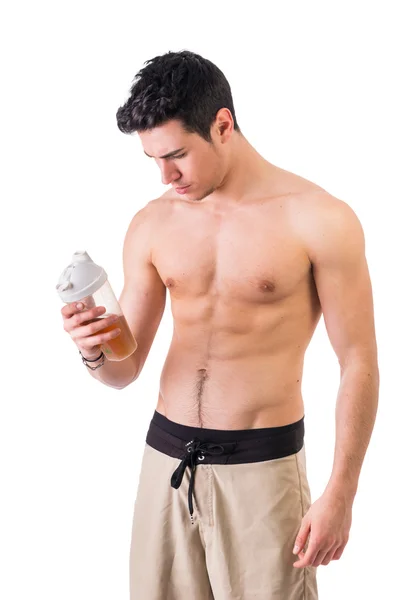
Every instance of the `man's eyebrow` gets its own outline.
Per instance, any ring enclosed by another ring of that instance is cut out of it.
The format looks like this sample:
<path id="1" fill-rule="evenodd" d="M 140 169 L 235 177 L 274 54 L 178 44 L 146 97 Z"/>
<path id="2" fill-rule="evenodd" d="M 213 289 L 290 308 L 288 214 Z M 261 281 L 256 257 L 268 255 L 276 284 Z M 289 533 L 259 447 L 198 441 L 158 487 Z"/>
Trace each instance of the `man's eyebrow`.
<path id="1" fill-rule="evenodd" d="M 177 154 L 183 150 L 184 150 L 184 147 L 177 149 L 166 154 L 160 157 L 160 158 L 165 159 L 163 158 L 168 158 Z M 148 155 L 146 151 L 143 152 L 148 156 L 148 157 L 153 158 L 152 156 Z"/>

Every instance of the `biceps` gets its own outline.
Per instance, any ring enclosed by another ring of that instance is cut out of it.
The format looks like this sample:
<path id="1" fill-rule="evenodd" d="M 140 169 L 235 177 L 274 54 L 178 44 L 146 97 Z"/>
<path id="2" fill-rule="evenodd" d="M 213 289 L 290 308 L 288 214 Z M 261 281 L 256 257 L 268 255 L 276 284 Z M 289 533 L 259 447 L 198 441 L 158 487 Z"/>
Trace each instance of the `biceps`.
<path id="1" fill-rule="evenodd" d="M 142 268 L 140 274 L 139 271 L 125 279 L 124 287 L 121 293 L 119 302 L 128 324 L 138 344 L 137 352 L 140 354 L 140 360 L 143 366 L 152 344 L 164 312 L 166 300 L 166 289 L 154 266 L 149 264 Z"/>
<path id="2" fill-rule="evenodd" d="M 337 268 L 333 267 L 329 268 L 318 267 L 313 270 L 327 332 L 333 348 L 340 362 L 344 364 L 350 355 L 368 352 L 375 348 L 375 336 L 373 310 L 373 301 L 371 283 L 367 264 L 365 258 L 347 267 Z"/>

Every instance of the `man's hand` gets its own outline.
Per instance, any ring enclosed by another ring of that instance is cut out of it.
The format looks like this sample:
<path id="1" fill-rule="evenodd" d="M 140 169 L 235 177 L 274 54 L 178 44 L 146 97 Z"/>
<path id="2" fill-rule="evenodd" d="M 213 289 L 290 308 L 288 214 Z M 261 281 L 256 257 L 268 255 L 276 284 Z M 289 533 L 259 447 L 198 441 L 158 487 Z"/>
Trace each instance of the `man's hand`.
<path id="1" fill-rule="evenodd" d="M 343 495 L 325 491 L 319 499 L 313 503 L 303 518 L 301 526 L 295 542 L 293 553 L 299 555 L 299 560 L 292 565 L 297 568 L 302 568 L 309 566 L 327 565 L 332 560 L 338 560 L 341 556 L 348 541 L 352 515 L 352 501 Z M 305 549 L 306 541 L 309 536 L 309 541 L 307 549 Z"/>

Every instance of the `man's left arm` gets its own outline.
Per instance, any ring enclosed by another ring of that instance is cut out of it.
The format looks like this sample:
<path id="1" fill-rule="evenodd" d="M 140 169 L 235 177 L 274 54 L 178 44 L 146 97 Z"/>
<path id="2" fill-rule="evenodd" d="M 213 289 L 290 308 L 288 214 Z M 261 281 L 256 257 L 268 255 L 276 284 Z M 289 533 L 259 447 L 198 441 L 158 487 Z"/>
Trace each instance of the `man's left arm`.
<path id="1" fill-rule="evenodd" d="M 341 556 L 348 539 L 351 522 L 351 512 L 362 465 L 374 425 L 378 402 L 379 376 L 371 284 L 365 253 L 365 242 L 363 230 L 359 220 L 352 209 L 344 202 L 328 196 L 314 206 L 313 215 L 302 230 L 311 263 L 328 335 L 340 365 L 340 383 L 336 405 L 336 429 L 334 459 L 331 476 L 323 494 L 310 508 L 304 518 L 296 540 L 294 553 L 299 555 L 299 560 L 293 564 L 297 567 L 325 565 Z M 307 550 L 303 551 L 308 535 L 310 536 Z"/>

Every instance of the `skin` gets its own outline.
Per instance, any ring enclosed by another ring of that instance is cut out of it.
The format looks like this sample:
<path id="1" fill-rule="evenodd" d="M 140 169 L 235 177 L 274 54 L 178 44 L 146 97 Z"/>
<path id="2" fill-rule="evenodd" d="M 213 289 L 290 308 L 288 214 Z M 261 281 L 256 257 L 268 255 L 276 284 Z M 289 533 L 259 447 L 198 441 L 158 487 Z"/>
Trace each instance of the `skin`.
<path id="1" fill-rule="evenodd" d="M 219 429 L 239 429 L 281 426 L 301 419 L 305 412 L 301 390 L 304 355 L 322 313 L 328 335 L 339 362 L 341 372 L 336 411 L 336 442 L 332 473 L 325 490 L 305 514 L 296 541 L 297 567 L 325 565 L 341 556 L 349 536 L 352 508 L 360 471 L 375 420 L 379 383 L 371 285 L 365 255 L 365 243 L 361 224 L 350 207 L 315 184 L 267 162 L 234 127 L 230 110 L 221 108 L 211 128 L 212 144 L 193 133 L 185 132 L 180 122 L 175 120 L 139 135 L 145 152 L 154 159 L 161 172 L 162 182 L 172 187 L 163 196 L 150 202 L 133 217 L 124 241 L 124 287 L 119 302 L 138 343 L 133 380 L 140 375 L 164 311 L 167 288 L 170 294 L 174 333 L 161 376 L 157 410 L 172 420 L 187 425 Z M 173 188 L 190 184 L 190 188 L 181 196 Z M 160 158 L 183 147 L 177 156 Z"/>

